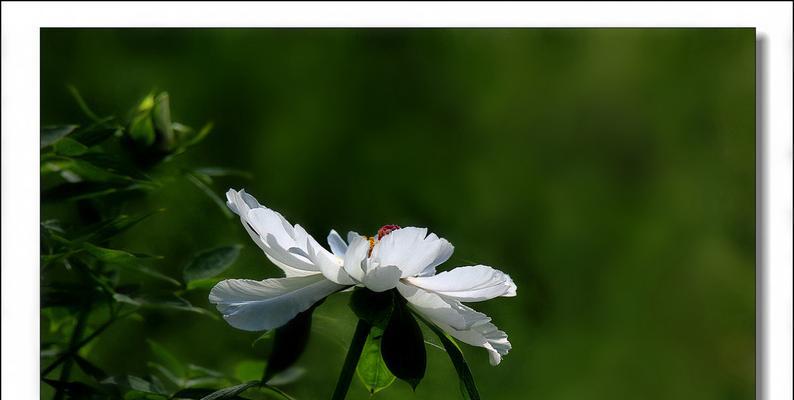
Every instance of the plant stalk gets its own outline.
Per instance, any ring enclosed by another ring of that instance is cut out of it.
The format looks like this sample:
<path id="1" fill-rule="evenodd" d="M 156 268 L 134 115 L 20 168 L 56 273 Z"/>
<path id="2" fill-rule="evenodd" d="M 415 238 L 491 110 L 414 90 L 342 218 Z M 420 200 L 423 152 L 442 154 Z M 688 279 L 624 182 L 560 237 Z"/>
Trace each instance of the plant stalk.
<path id="1" fill-rule="evenodd" d="M 358 323 L 344 362 L 342 370 L 338 379 L 336 387 L 331 400 L 342 400 L 345 398 L 358 363 L 360 357 L 367 338 L 371 329 L 371 324 L 366 321 L 359 319 Z"/>

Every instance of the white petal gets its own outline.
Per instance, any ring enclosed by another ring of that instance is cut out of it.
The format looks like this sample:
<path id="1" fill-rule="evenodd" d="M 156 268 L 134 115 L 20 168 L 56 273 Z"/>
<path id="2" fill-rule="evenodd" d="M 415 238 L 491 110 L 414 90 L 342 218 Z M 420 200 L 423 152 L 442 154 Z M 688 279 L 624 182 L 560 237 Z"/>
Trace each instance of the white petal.
<path id="1" fill-rule="evenodd" d="M 468 344 L 485 348 L 489 353 L 489 360 L 492 365 L 498 365 L 502 356 L 507 354 L 511 347 L 506 334 L 495 327 L 488 316 L 462 304 L 457 300 L 445 298 L 437 294 L 409 285 L 399 283 L 396 288 L 407 300 L 412 308 L 424 317 L 454 337 Z"/>
<path id="2" fill-rule="evenodd" d="M 315 275 L 321 271 L 304 256 L 289 250 L 294 247 L 305 251 L 304 247 L 295 245 L 295 237 L 306 233 L 299 226 L 297 231 L 278 213 L 259 204 L 254 197 L 248 194 L 244 190 L 236 191 L 230 189 L 227 193 L 227 204 L 232 211 L 240 215 L 241 222 L 253 240 L 265 253 L 268 258 L 277 266 L 284 271 L 287 277 Z M 274 237 L 269 244 L 268 240 L 270 236 Z M 305 247 L 305 237 L 303 241 Z"/>
<path id="3" fill-rule="evenodd" d="M 516 295 L 516 286 L 509 276 L 500 271 L 484 265 L 476 265 L 456 268 L 433 276 L 406 278 L 406 281 L 418 287 L 449 297 L 466 302 L 482 301 L 501 296 L 511 297 Z"/>
<path id="4" fill-rule="evenodd" d="M 369 249 L 369 241 L 361 236 L 354 236 L 349 243 L 349 246 L 344 258 L 343 265 L 345 270 L 351 277 L 360 282 L 363 280 L 365 272 L 361 264 L 366 260 Z"/>
<path id="5" fill-rule="evenodd" d="M 347 250 L 347 245 L 341 237 L 335 230 L 331 230 L 327 238 L 327 240 L 333 254 L 339 257 L 343 257 Z"/>
<path id="6" fill-rule="evenodd" d="M 271 279 L 260 281 L 240 279 L 232 279 L 219 282 L 210 292 L 209 301 L 217 306 L 226 321 L 232 326 L 239 329 L 250 331 L 259 331 L 272 329 L 282 326 L 293 318 L 299 313 L 306 310 L 316 302 L 345 287 L 329 281 L 319 274 L 315 276 Z"/>
<path id="7" fill-rule="evenodd" d="M 427 228 L 406 227 L 393 231 L 381 239 L 373 248 L 371 259 L 377 264 L 383 266 L 398 266 L 402 271 L 402 277 L 416 276 L 434 263 L 446 250 L 442 250 L 447 242 L 433 234 L 427 236 Z"/>
<path id="8" fill-rule="evenodd" d="M 445 262 L 450 258 L 454 251 L 454 246 L 446 240 L 442 238 L 443 239 L 439 239 L 442 243 L 438 254 L 435 260 L 418 275 L 421 276 L 431 276 L 436 274 L 436 267 L 441 264 Z"/>
<path id="9" fill-rule="evenodd" d="M 318 267 L 325 277 L 335 283 L 346 285 L 354 285 L 356 283 L 343 268 L 343 259 L 335 255 L 330 253 L 326 250 L 310 236 L 308 236 L 306 247 L 307 251 L 306 255 L 311 262 Z"/>
<path id="10" fill-rule="evenodd" d="M 359 234 L 358 233 L 353 231 L 349 231 L 347 234 L 347 240 L 348 244 L 351 244 L 356 237 L 360 238 L 364 236 Z"/>
<path id="11" fill-rule="evenodd" d="M 399 281 L 402 272 L 397 266 L 383 266 L 368 270 L 363 278 L 362 283 L 369 289 L 375 292 L 381 292 L 392 289 L 396 286 Z"/>

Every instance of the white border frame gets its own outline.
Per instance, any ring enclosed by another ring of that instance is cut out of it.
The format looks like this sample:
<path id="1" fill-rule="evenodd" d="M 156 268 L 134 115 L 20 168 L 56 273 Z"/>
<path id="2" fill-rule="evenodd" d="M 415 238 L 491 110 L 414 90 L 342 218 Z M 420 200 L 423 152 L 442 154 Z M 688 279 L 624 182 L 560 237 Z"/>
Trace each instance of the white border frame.
<path id="1" fill-rule="evenodd" d="M 39 388 L 38 248 L 39 186 L 38 162 L 39 110 L 39 27 L 391 27 L 658 27 L 754 27 L 763 47 L 758 64 L 758 180 L 757 351 L 757 398 L 792 399 L 792 119 L 792 8 L 789 2 L 533 2 L 432 2 L 426 3 L 404 2 L 383 3 L 371 2 L 293 2 L 249 3 L 241 2 L 141 3 L 77 2 L 21 3 L 2 2 L 2 312 L 2 398 L 34 398 Z"/>

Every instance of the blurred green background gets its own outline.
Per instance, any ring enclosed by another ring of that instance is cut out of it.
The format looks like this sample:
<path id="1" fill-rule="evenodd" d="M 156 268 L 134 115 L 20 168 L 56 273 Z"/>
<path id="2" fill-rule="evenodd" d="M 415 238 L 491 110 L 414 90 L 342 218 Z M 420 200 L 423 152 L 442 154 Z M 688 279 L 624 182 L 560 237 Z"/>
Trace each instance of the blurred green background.
<path id="1" fill-rule="evenodd" d="M 48 29 L 41 31 L 41 123 L 72 123 L 79 114 L 64 85 L 73 84 L 99 115 L 125 112 L 153 88 L 170 92 L 174 120 L 197 126 L 212 120 L 216 127 L 205 142 L 178 161 L 187 165 L 232 167 L 250 172 L 252 179 L 227 178 L 214 186 L 220 195 L 229 187 L 243 188 L 320 239 L 332 228 L 373 234 L 383 224 L 426 226 L 457 246 L 447 267 L 483 263 L 509 272 L 518 285 L 518 297 L 473 304 L 509 334 L 514 349 L 497 368 L 489 366 L 484 349 L 463 348 L 484 399 L 640 399 L 748 399 L 755 394 L 755 34 L 753 29 Z M 151 207 L 167 209 L 126 233 L 119 247 L 166 256 L 166 273 L 175 276 L 194 251 L 220 244 L 245 243 L 241 258 L 224 276 L 261 279 L 280 275 L 248 237 L 236 219 L 227 219 L 207 197 L 185 182 L 176 182 L 146 200 Z M 109 371 L 145 374 L 148 349 L 140 332 L 146 331 L 186 361 L 230 372 L 242 361 L 257 359 L 250 342 L 257 336 L 199 315 L 153 313 L 143 320 L 128 320 L 115 325 L 91 347 L 92 359 Z M 311 344 L 299 364 L 308 371 L 302 380 L 283 389 L 301 400 L 330 397 L 355 325 L 344 294 L 334 296 L 317 310 Z M 460 398 L 455 370 L 442 352 L 429 347 L 428 375 L 415 393 L 400 381 L 375 398 Z M 354 381 L 348 398 L 369 398 L 362 385 Z M 203 291 L 190 300 L 211 309 Z"/>

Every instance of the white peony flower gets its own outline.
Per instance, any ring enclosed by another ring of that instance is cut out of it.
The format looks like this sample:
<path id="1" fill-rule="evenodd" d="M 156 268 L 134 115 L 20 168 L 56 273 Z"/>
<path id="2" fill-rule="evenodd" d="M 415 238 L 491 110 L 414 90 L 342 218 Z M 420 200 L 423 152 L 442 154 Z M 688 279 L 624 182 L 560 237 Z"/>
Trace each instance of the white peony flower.
<path id="1" fill-rule="evenodd" d="M 299 225 L 292 225 L 279 213 L 261 205 L 255 198 L 244 191 L 228 190 L 227 196 L 229 208 L 238 215 L 249 234 L 270 260 L 285 272 L 286 277 L 261 280 L 230 279 L 219 282 L 210 292 L 209 299 L 223 315 L 224 319 L 235 328 L 250 331 L 270 330 L 281 326 L 328 295 L 352 286 L 362 286 L 377 293 L 395 288 L 416 312 L 462 342 L 488 349 L 491 364 L 496 366 L 511 348 L 506 334 L 491 323 L 491 318 L 463 304 L 500 297 L 516 296 L 516 286 L 507 274 L 485 265 L 465 266 L 436 274 L 436 267 L 448 260 L 455 249 L 448 241 L 422 228 L 387 225 L 380 229 L 375 237 L 366 237 L 350 231 L 346 241 L 333 229 L 327 237 L 330 252 L 321 245 Z"/>

